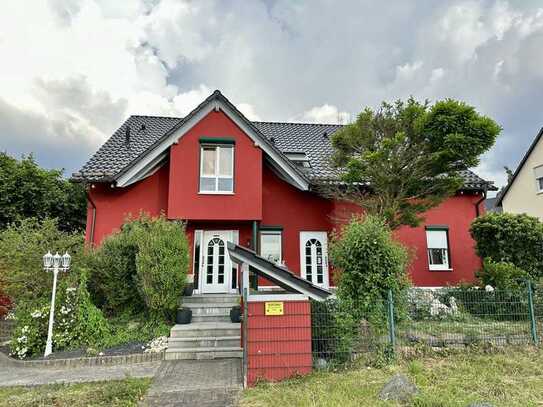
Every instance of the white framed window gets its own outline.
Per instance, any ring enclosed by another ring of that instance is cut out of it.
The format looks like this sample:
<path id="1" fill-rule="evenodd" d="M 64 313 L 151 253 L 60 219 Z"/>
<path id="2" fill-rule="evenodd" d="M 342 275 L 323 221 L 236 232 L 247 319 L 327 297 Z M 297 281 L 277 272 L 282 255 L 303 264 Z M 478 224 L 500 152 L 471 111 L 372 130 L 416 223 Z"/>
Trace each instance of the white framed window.
<path id="1" fill-rule="evenodd" d="M 234 145 L 202 145 L 200 155 L 200 174 L 199 191 L 202 193 L 233 193 L 234 184 L 233 180 L 234 164 Z"/>
<path id="2" fill-rule="evenodd" d="M 260 255 L 266 259 L 277 264 L 281 264 L 282 260 L 282 230 L 266 230 L 260 232 Z"/>
<path id="3" fill-rule="evenodd" d="M 427 228 L 426 233 L 429 268 L 431 270 L 450 270 L 449 250 L 448 243 L 448 230 L 444 228 L 440 229 Z"/>
<path id="4" fill-rule="evenodd" d="M 543 191 L 543 166 L 539 166 L 534 168 L 534 172 L 536 183 L 536 189 L 537 193 L 542 193 Z"/>

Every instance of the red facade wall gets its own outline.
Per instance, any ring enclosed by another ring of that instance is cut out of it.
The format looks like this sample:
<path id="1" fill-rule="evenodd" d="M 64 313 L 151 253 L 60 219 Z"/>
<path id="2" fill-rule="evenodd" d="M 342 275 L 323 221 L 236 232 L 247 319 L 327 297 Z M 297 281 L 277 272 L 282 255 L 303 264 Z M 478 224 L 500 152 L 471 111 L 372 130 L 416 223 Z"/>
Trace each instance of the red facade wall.
<path id="1" fill-rule="evenodd" d="M 95 245 L 100 244 L 104 237 L 119 229 L 128 217 L 137 217 L 142 212 L 146 213 L 151 216 L 158 216 L 162 212 L 166 213 L 168 200 L 169 170 L 167 165 L 144 180 L 125 188 L 111 188 L 109 184 L 95 184 L 89 190 L 90 198 L 96 206 L 94 236 L 91 242 L 91 237 L 93 208 L 89 201 L 87 210 L 86 241 Z"/>
<path id="2" fill-rule="evenodd" d="M 283 226 L 282 239 L 283 243 L 282 248 L 283 259 L 290 270 L 300 275 L 300 231 L 331 231 L 332 224 L 329 216 L 333 205 L 331 201 L 320 197 L 313 193 L 301 191 L 278 178 L 269 168 L 265 166 L 263 174 L 263 209 L 262 226 Z"/>
<path id="3" fill-rule="evenodd" d="M 221 111 L 217 112 L 213 111 L 199 122 L 179 140 L 179 144 L 171 146 L 170 155 L 170 182 L 168 206 L 168 218 L 173 219 L 198 220 L 259 220 L 262 216 L 262 152 L 242 130 Z M 234 195 L 199 194 L 200 142 L 200 137 L 232 138 L 236 140 L 234 155 Z"/>
<path id="4" fill-rule="evenodd" d="M 259 380 L 275 381 L 298 375 L 310 373 L 312 369 L 311 311 L 309 301 L 284 301 L 284 315 L 272 316 L 265 316 L 265 302 L 249 302 L 248 307 L 247 347 L 248 363 L 247 381 L 249 386 L 253 385 Z"/>
<path id="5" fill-rule="evenodd" d="M 481 199 L 481 194 L 460 194 L 450 198 L 437 207 L 430 210 L 425 214 L 425 221 L 423 226 L 415 228 L 403 227 L 396 232 L 398 239 L 408 247 L 415 249 L 410 269 L 411 278 L 415 286 L 442 286 L 474 281 L 474 272 L 480 269 L 482 264 L 481 260 L 475 253 L 475 243 L 471 237 L 469 231 L 470 226 L 476 215 L 475 203 Z M 424 225 L 448 225 L 450 264 L 452 271 L 430 271 L 428 265 L 426 235 Z"/>

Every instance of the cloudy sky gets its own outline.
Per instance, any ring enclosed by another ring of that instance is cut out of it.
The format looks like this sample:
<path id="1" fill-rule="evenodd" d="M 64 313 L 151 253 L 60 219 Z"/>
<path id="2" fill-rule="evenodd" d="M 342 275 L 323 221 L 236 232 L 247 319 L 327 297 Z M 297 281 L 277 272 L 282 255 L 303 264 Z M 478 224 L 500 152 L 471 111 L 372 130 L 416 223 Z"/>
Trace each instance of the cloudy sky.
<path id="1" fill-rule="evenodd" d="M 376 107 L 381 101 L 408 97 L 435 100 L 448 97 L 462 99 L 499 122 L 504 131 L 493 150 L 485 156 L 477 172 L 501 185 L 505 182 L 503 166 L 515 167 L 543 123 L 541 104 L 543 89 L 543 4 L 539 1 L 460 1 L 408 0 L 390 1 L 331 0 L 191 1 L 169 0 L 22 0 L 3 3 L 0 26 L 0 149 L 15 155 L 32 152 L 42 166 L 65 168 L 67 175 L 77 169 L 130 114 L 184 115 L 215 89 L 219 89 L 251 119 L 329 122 L 346 121 L 366 106 Z"/>

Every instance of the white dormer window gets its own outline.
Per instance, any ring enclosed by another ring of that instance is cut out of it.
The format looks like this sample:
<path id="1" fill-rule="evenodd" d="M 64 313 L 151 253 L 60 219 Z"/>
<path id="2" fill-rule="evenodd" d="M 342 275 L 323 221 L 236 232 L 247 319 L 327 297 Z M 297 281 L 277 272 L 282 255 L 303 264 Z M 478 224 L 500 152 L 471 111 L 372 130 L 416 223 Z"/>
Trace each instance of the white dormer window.
<path id="1" fill-rule="evenodd" d="M 309 159 L 305 153 L 301 152 L 286 152 L 285 154 L 287 157 L 292 162 L 296 165 L 303 168 L 311 168 L 311 165 Z"/>
<path id="2" fill-rule="evenodd" d="M 534 172 L 536 183 L 536 189 L 537 193 L 543 193 L 543 166 L 539 166 L 534 168 Z"/>
<path id="3" fill-rule="evenodd" d="M 218 194 L 233 193 L 234 181 L 233 183 L 234 161 L 234 145 L 213 145 L 201 145 L 200 162 L 200 176 L 199 191 L 202 193 L 216 193 Z"/>

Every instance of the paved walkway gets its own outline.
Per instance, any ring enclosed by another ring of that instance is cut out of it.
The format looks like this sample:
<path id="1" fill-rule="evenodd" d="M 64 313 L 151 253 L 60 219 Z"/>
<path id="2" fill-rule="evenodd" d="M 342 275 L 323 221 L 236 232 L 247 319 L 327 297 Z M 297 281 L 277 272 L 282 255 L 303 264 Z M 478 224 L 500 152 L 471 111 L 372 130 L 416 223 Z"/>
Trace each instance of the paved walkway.
<path id="1" fill-rule="evenodd" d="M 44 384 L 86 382 L 112 380 L 120 380 L 128 377 L 154 377 L 160 367 L 161 361 L 139 363 L 135 364 L 115 366 L 98 366 L 74 368 L 56 367 L 58 368 L 47 367 L 35 368 L 15 366 L 2 366 L 2 362 L 0 359 L 0 386 L 14 386 L 18 385 L 31 386 Z"/>
<path id="2" fill-rule="evenodd" d="M 236 405 L 238 395 L 242 387 L 241 370 L 241 359 L 217 359 L 213 360 L 189 360 L 163 361 L 156 375 L 152 385 L 142 405 L 147 406 L 182 407 L 232 407 Z"/>

